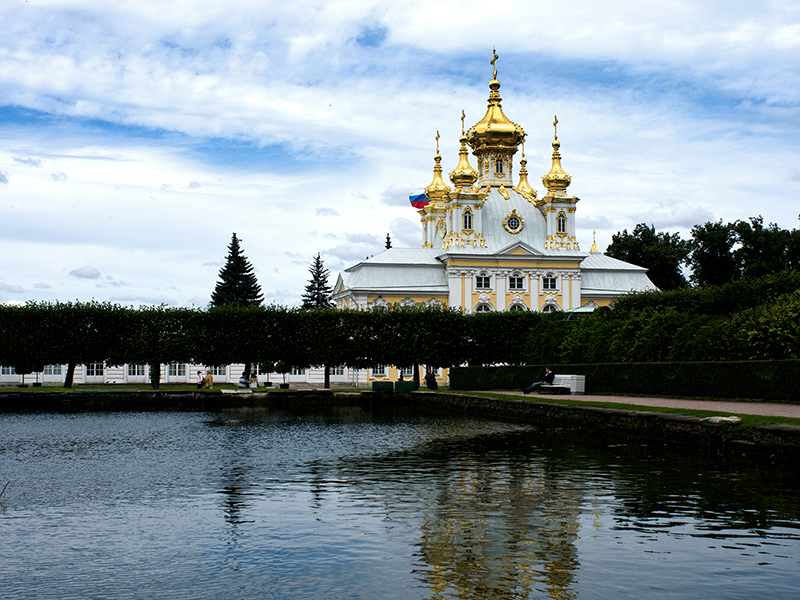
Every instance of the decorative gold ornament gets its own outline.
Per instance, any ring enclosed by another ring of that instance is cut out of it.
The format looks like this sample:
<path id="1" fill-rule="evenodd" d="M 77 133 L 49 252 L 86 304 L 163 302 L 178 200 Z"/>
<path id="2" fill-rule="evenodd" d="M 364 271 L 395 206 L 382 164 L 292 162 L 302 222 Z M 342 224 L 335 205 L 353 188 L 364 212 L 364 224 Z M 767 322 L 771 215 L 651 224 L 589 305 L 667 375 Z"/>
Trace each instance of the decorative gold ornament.
<path id="1" fill-rule="evenodd" d="M 510 194 L 508 190 L 501 184 L 498 190 L 499 193 L 504 199 L 509 200 L 510 198 Z"/>
<path id="2" fill-rule="evenodd" d="M 425 189 L 426 194 L 432 203 L 440 202 L 443 204 L 449 201 L 451 188 L 446 184 L 442 178 L 441 157 L 439 150 L 439 141 L 440 135 L 437 129 L 436 140 L 437 148 L 435 158 L 434 174 L 432 182 Z"/>
<path id="3" fill-rule="evenodd" d="M 478 180 L 478 172 L 472 168 L 468 161 L 467 138 L 465 134 L 464 127 L 465 112 L 462 109 L 462 133 L 460 138 L 461 146 L 459 153 L 459 161 L 457 166 L 450 174 L 450 179 L 454 186 L 461 188 L 469 188 Z"/>
<path id="4" fill-rule="evenodd" d="M 504 228 L 510 233 L 514 234 L 519 233 L 523 229 L 524 225 L 524 221 L 522 217 L 518 214 L 514 208 L 512 212 L 507 215 L 504 220 L 503 223 Z"/>
<path id="5" fill-rule="evenodd" d="M 571 177 L 563 171 L 561 164 L 561 156 L 559 151 L 560 143 L 557 138 L 557 118 L 556 116 L 554 122 L 555 134 L 555 138 L 552 144 L 554 150 L 552 157 L 552 166 L 548 174 L 543 177 L 542 181 L 550 196 L 566 196 L 566 188 L 571 184 Z"/>
<path id="6" fill-rule="evenodd" d="M 537 191 L 530 186 L 527 177 L 527 161 L 525 157 L 524 146 L 524 139 L 523 137 L 522 146 L 522 153 L 520 161 L 520 181 L 518 186 L 514 189 L 529 201 L 534 204 L 536 203 Z"/>

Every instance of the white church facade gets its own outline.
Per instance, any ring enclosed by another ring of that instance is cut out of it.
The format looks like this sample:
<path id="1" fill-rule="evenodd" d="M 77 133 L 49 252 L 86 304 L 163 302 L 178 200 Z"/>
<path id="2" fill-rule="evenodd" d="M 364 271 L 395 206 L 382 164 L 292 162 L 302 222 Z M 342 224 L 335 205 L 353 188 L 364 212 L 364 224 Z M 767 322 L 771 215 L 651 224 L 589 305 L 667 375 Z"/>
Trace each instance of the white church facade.
<path id="1" fill-rule="evenodd" d="M 391 248 L 343 271 L 335 284 L 333 298 L 338 308 L 364 308 L 397 303 L 421 305 L 431 304 L 459 308 L 466 314 L 488 311 L 527 310 L 547 312 L 608 305 L 616 298 L 629 292 L 656 289 L 647 277 L 646 269 L 602 255 L 594 243 L 589 252 L 582 251 L 576 233 L 578 198 L 567 193 L 572 178 L 562 169 L 556 119 L 551 168 L 541 179 L 545 189 L 541 195 L 529 184 L 522 127 L 505 117 L 499 93 L 500 84 L 494 71 L 485 117 L 465 132 L 462 111 L 462 134 L 457 166 L 449 175 L 451 186 L 444 181 L 438 139 L 432 182 L 425 189 L 425 199 L 418 209 L 421 223 L 421 243 L 419 248 Z M 514 156 L 521 150 L 518 175 L 514 176 Z M 477 162 L 476 169 L 470 165 L 468 146 Z"/>

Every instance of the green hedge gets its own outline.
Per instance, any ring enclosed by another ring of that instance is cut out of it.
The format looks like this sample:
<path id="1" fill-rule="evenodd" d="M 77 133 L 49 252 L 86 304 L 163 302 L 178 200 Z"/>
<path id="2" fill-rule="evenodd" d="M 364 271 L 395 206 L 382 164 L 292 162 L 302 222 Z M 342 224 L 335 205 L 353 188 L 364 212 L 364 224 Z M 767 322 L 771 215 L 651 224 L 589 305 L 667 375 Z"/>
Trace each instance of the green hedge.
<path id="1" fill-rule="evenodd" d="M 580 374 L 586 377 L 585 393 L 604 393 L 722 398 L 730 399 L 741 398 L 800 402 L 800 360 L 771 361 L 689 362 L 578 364 L 548 364 L 558 374 Z M 450 371 L 451 388 L 457 390 L 486 390 L 519 389 L 543 378 L 544 365 L 476 367 L 458 367 Z"/>

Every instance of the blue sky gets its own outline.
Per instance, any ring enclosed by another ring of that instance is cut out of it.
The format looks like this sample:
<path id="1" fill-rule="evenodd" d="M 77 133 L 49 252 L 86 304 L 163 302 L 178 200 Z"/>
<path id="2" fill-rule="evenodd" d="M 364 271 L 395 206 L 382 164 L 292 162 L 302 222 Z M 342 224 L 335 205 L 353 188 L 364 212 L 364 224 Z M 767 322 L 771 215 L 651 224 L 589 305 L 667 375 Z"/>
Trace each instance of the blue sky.
<path id="1" fill-rule="evenodd" d="M 407 202 L 407 191 L 431 182 L 436 130 L 440 131 L 444 172 L 456 166 L 462 108 L 469 127 L 484 115 L 495 46 L 505 113 L 525 129 L 529 179 L 537 187 L 550 165 L 553 115 L 558 114 L 563 167 L 572 177 L 571 192 L 581 198 L 577 215 L 579 241 L 588 249 L 595 229 L 602 250 L 614 234 L 642 222 L 687 237 L 692 225 L 718 219 L 732 221 L 758 215 L 785 228 L 796 228 L 800 211 L 800 3 L 796 2 L 550 2 L 344 2 L 187 1 L 6 0 L 0 10 L 0 254 L 0 303 L 59 299 L 206 306 L 234 231 L 240 236 L 269 302 L 298 305 L 313 257 L 319 252 L 332 274 L 381 250 L 388 232 L 396 246 L 415 247 L 421 244 L 418 216 Z"/>

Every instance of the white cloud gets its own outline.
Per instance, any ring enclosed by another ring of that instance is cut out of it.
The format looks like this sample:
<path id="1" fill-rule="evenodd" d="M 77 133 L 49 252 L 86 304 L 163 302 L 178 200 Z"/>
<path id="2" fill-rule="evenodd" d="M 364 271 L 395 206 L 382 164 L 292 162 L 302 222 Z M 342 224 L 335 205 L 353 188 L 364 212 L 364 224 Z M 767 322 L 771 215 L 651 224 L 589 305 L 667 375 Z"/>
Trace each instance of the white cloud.
<path id="1" fill-rule="evenodd" d="M 8 284 L 0 281 L 0 291 L 3 291 L 16 294 L 20 294 L 24 293 L 24 289 L 21 286 Z"/>
<path id="2" fill-rule="evenodd" d="M 322 207 L 324 208 L 318 208 L 314 210 L 318 216 L 340 216 L 338 212 L 331 208 L 327 207 Z"/>
<path id="3" fill-rule="evenodd" d="M 80 268 L 73 270 L 69 272 L 70 275 L 77 278 L 88 279 L 98 279 L 101 277 L 101 273 L 96 268 L 89 266 L 85 266 Z"/>
<path id="4" fill-rule="evenodd" d="M 319 250 L 332 271 L 382 251 L 387 231 L 396 247 L 420 245 L 419 221 L 408 201 L 408 190 L 430 183 L 438 129 L 445 177 L 457 162 L 462 108 L 469 128 L 485 112 L 491 45 L 464 47 L 464 40 L 485 39 L 485 6 L 479 2 L 417 1 L 389 4 L 375 0 L 334 3 L 306 0 L 284 5 L 242 0 L 234 12 L 218 0 L 120 2 L 110 6 L 97 0 L 68 0 L 57 3 L 13 3 L 0 14 L 0 103 L 6 111 L 0 125 L 0 183 L 4 192 L 0 255 L 20 257 L 6 264 L 4 276 L 23 286 L 29 299 L 90 299 L 124 285 L 129 298 L 169 298 L 180 304 L 206 304 L 233 230 L 243 236 L 246 256 L 270 278 L 262 282 L 269 300 L 298 304 L 312 256 Z M 576 221 L 583 248 L 596 228 L 599 246 L 617 231 L 647 220 L 660 229 L 686 229 L 698 221 L 721 218 L 730 221 L 760 213 L 783 227 L 797 226 L 796 198 L 800 147 L 796 134 L 800 110 L 800 75 L 797 71 L 800 14 L 791 3 L 756 4 L 669 0 L 656 4 L 576 0 L 565 13 L 561 5 L 513 0 L 493 7 L 495 20 L 514 19 L 497 48 L 504 111 L 525 128 L 529 178 L 535 187 L 550 165 L 553 114 L 558 114 L 564 169 L 574 177 L 570 190 L 581 198 Z M 75 276 L 75 265 L 94 265 L 97 276 Z M 769 200 L 764 202 L 763 173 L 770 173 Z M 120 280 L 101 279 L 100 272 L 117 274 Z"/>
<path id="5" fill-rule="evenodd" d="M 12 157 L 14 161 L 23 164 L 33 166 L 38 166 L 42 163 L 40 159 L 26 158 L 24 159 L 16 157 Z"/>

